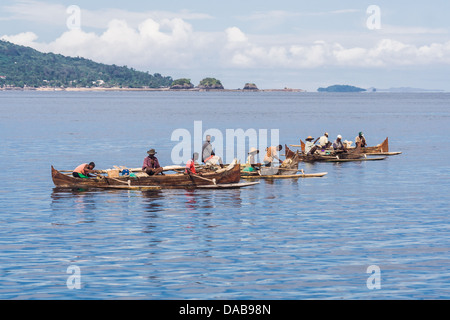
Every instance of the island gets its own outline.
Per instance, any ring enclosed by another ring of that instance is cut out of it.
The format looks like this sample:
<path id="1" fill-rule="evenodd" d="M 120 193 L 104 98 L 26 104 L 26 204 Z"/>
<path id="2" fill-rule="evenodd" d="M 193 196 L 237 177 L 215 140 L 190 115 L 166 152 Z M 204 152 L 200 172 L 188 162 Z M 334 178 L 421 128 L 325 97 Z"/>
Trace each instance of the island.
<path id="1" fill-rule="evenodd" d="M 205 79 L 201 80 L 198 86 L 199 89 L 204 90 L 223 90 L 224 88 L 220 80 L 218 80 L 214 78 L 203 78 Z"/>
<path id="2" fill-rule="evenodd" d="M 148 72 L 142 72 L 126 66 L 107 65 L 83 58 L 79 57 L 67 57 L 59 54 L 49 53 L 43 53 L 28 47 L 16 45 L 9 42 L 0 40 L 0 88 L 30 88 L 52 89 L 79 88 L 127 88 L 131 89 L 144 88 L 158 88 L 169 87 L 174 80 L 170 77 L 165 77 L 158 73 L 152 74 Z"/>
<path id="3" fill-rule="evenodd" d="M 326 88 L 318 88 L 317 91 L 320 92 L 365 92 L 366 90 L 367 89 L 359 88 L 354 86 L 346 85 L 333 85 Z"/>
<path id="4" fill-rule="evenodd" d="M 32 48 L 11 43 L 7 41 L 0 40 L 0 90 L 43 91 L 204 91 L 251 92 L 304 92 L 304 90 L 287 88 L 281 89 L 260 89 L 253 83 L 247 82 L 243 89 L 225 89 L 220 80 L 212 77 L 206 77 L 199 82 L 198 86 L 194 86 L 189 78 L 182 78 L 174 80 L 171 76 L 163 76 L 159 73 L 152 74 L 124 66 L 110 65 L 100 63 L 81 57 L 70 57 L 59 54 L 40 52 Z"/>
<path id="5" fill-rule="evenodd" d="M 246 83 L 243 89 L 244 90 L 257 91 L 259 90 L 257 86 L 255 85 L 257 84 L 251 83 Z"/>
<path id="6" fill-rule="evenodd" d="M 194 88 L 194 86 L 191 82 L 191 79 L 183 78 L 179 79 L 177 79 L 173 81 L 170 87 L 171 90 L 188 90 Z"/>

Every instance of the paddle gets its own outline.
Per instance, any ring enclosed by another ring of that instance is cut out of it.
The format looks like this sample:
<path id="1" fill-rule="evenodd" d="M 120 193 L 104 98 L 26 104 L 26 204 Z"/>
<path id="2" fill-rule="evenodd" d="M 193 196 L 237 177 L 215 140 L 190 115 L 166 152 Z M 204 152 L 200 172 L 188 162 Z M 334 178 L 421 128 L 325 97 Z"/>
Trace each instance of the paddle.
<path id="1" fill-rule="evenodd" d="M 216 184 L 216 179 L 211 179 L 213 180 L 206 178 L 196 175 L 194 175 L 189 172 L 188 171 L 188 175 L 191 177 L 192 181 L 194 177 L 199 179 L 207 181 L 213 183 L 215 186 Z"/>

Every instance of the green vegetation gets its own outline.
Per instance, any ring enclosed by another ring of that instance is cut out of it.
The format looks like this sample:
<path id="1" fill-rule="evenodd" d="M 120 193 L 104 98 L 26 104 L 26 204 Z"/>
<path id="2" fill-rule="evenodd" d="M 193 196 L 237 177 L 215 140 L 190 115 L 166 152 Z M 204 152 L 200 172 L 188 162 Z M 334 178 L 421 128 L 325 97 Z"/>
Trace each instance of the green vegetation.
<path id="1" fill-rule="evenodd" d="M 121 67 L 114 65 L 108 65 L 94 62 L 90 60 L 78 57 L 73 58 L 51 53 L 42 53 L 28 47 L 20 46 L 0 40 L 0 87 L 10 86 L 11 87 L 84 87 L 92 87 L 149 88 L 169 87 L 174 80 L 170 77 L 164 77 L 160 74 L 156 73 L 152 75 L 147 72 L 141 72 L 125 66 Z"/>
<path id="2" fill-rule="evenodd" d="M 367 90 L 353 86 L 345 85 L 334 85 L 326 88 L 318 88 L 317 92 L 362 92 Z"/>
<path id="3" fill-rule="evenodd" d="M 222 86 L 221 81 L 214 78 L 204 78 L 204 79 L 200 81 L 199 88 L 208 89 L 224 89 L 223 84 Z"/>
<path id="4" fill-rule="evenodd" d="M 252 83 L 246 83 L 243 89 L 246 90 L 258 90 L 258 86 L 257 88 L 256 84 Z"/>
<path id="5" fill-rule="evenodd" d="M 195 86 L 191 83 L 191 79 L 183 78 L 179 79 L 177 79 L 172 82 L 171 89 L 189 89 L 194 87 Z"/>

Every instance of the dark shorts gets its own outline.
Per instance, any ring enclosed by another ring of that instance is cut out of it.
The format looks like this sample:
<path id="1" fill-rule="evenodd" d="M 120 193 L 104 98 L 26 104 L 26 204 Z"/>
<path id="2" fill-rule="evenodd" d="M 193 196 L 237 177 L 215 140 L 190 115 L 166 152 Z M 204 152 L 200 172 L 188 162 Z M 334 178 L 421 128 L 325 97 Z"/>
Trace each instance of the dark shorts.
<path id="1" fill-rule="evenodd" d="M 79 173 L 75 172 L 72 173 L 73 177 L 80 178 L 89 178 L 89 177 Z"/>

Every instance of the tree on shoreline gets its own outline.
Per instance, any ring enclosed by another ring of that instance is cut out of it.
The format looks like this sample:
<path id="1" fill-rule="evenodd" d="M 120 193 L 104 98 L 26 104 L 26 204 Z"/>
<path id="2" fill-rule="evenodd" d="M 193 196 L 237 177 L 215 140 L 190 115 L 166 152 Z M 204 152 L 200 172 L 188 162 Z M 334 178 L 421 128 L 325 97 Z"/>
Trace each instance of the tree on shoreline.
<path id="1" fill-rule="evenodd" d="M 29 87 L 33 88 L 44 87 L 61 87 L 65 88 L 98 87 L 102 87 L 109 88 L 113 87 L 132 88 L 152 88 L 169 87 L 174 80 L 170 77 L 163 77 L 159 72 L 152 75 L 148 72 L 142 72 L 126 66 L 107 65 L 90 60 L 78 57 L 66 57 L 59 54 L 49 53 L 43 53 L 28 47 L 16 45 L 5 41 L 0 40 L 0 76 L 7 77 L 0 79 L 0 87 Z"/>

